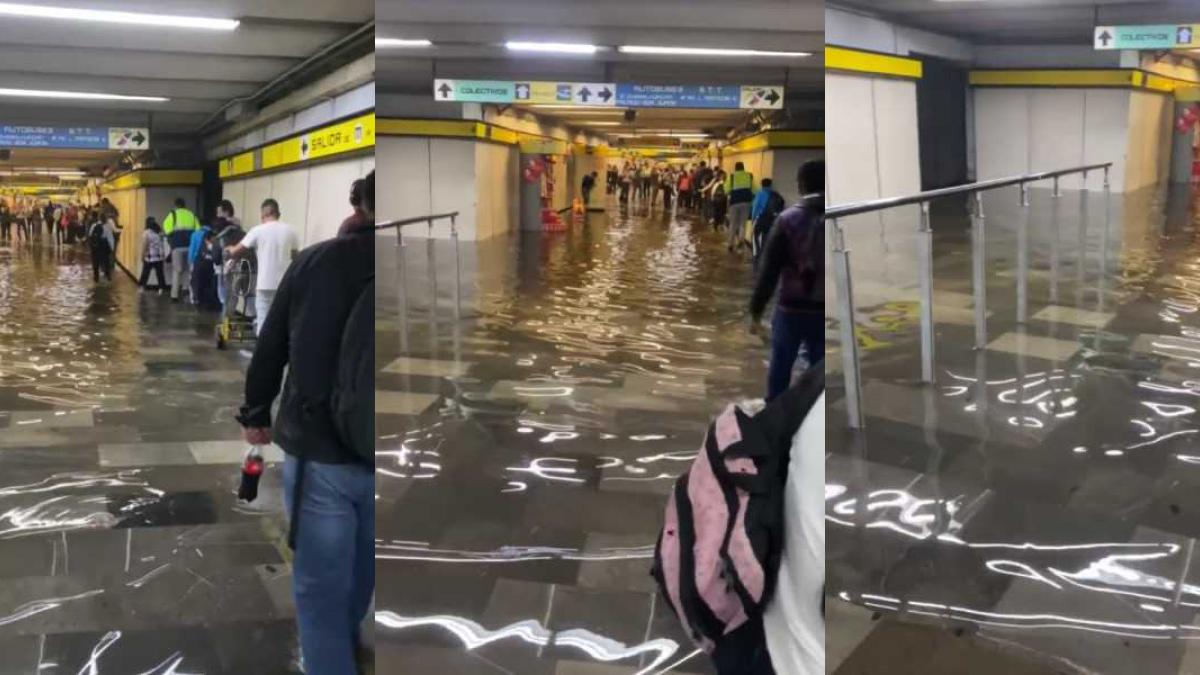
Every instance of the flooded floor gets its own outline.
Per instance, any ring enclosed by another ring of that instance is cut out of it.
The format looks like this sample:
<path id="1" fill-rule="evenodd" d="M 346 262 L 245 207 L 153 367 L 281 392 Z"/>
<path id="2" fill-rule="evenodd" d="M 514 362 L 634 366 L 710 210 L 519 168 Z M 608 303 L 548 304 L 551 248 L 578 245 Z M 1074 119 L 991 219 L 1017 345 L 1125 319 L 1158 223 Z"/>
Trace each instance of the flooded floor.
<path id="1" fill-rule="evenodd" d="M 243 448 L 233 414 L 241 398 L 242 372 L 248 361 L 235 351 L 218 352 L 213 337 L 214 318 L 155 294 L 139 295 L 133 282 L 119 271 L 113 283 L 92 284 L 90 262 L 81 251 L 24 245 L 0 249 L 0 673 L 6 675 L 100 673 L 289 673 L 296 657 L 289 569 L 279 545 L 281 523 L 278 471 L 268 470 L 259 500 L 252 508 L 238 505 L 235 490 Z"/>
<path id="2" fill-rule="evenodd" d="M 454 323 L 454 251 L 445 241 L 433 248 L 439 304 L 431 322 L 428 241 L 416 240 L 406 247 L 409 351 L 400 353 L 395 239 L 381 239 L 377 251 L 382 294 L 377 303 L 377 431 L 382 437 L 377 461 L 378 659 L 395 672 L 563 674 L 708 673 L 712 670 L 679 629 L 676 619 L 658 597 L 648 571 L 667 493 L 697 451 L 710 419 L 727 401 L 763 396 L 766 349 L 748 330 L 749 261 L 726 252 L 721 237 L 708 228 L 658 213 L 628 217 L 611 210 L 611 217 L 596 213 L 562 233 L 524 233 L 507 239 L 461 246 L 462 322 Z"/>
<path id="3" fill-rule="evenodd" d="M 844 403 L 831 405 L 826 505 L 829 610 L 827 618 L 828 669 L 841 675 L 876 673 L 936 675 L 966 673 L 1103 673 L 1107 675 L 1169 675 L 1200 672 L 1200 564 L 1194 548 L 1200 529 L 1200 442 L 1197 410 L 1200 385 L 1200 247 L 1190 197 L 1142 193 L 1115 195 L 1068 193 L 1059 200 L 1037 189 L 1030 224 L 1029 320 L 1016 322 L 1015 262 L 1021 211 L 1013 194 L 994 194 L 986 199 L 988 332 L 985 349 L 973 350 L 970 250 L 966 217 L 953 208 L 935 216 L 936 384 L 921 385 L 914 295 L 900 283 L 885 291 L 886 266 L 862 254 L 853 262 L 863 290 L 858 309 L 867 432 L 847 432 Z M 883 234 L 890 255 L 916 257 L 910 241 L 893 230 Z M 830 376 L 831 395 L 841 377 Z"/>

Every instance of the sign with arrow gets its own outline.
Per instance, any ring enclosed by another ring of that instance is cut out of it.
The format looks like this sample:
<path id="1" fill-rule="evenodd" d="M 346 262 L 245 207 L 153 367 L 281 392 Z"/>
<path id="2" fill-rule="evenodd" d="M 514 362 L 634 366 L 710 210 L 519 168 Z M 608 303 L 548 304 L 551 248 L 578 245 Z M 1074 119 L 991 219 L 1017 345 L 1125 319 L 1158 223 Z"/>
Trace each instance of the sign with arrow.
<path id="1" fill-rule="evenodd" d="M 149 128 L 109 128 L 108 139 L 108 148 L 116 150 L 144 150 L 149 148 Z"/>
<path id="2" fill-rule="evenodd" d="M 617 85 L 611 83 L 571 83 L 572 104 L 584 106 L 616 106 L 615 90 Z"/>
<path id="3" fill-rule="evenodd" d="M 1108 26 L 1095 26 L 1094 31 L 1094 48 L 1098 50 L 1159 50 L 1200 48 L 1200 24 L 1165 24 L 1160 25 Z"/>
<path id="4" fill-rule="evenodd" d="M 783 86 L 742 86 L 741 91 L 741 108 L 752 109 L 783 109 Z"/>
<path id="5" fill-rule="evenodd" d="M 509 81 L 485 81 L 436 79 L 434 83 L 434 94 L 436 100 L 450 102 L 473 102 L 512 103 L 516 101 L 516 83 Z"/>

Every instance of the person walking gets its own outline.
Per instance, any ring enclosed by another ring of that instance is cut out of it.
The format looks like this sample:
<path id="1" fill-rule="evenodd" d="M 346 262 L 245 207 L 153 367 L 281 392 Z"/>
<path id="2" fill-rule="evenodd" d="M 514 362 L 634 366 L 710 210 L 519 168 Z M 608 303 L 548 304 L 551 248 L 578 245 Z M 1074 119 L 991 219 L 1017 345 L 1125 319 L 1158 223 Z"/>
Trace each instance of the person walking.
<path id="1" fill-rule="evenodd" d="M 147 217 L 142 239 L 142 268 L 138 284 L 140 293 L 149 288 L 148 284 L 151 273 L 155 273 L 157 282 L 156 288 L 159 294 L 167 287 L 164 264 L 169 247 L 161 228 L 154 217 Z"/>
<path id="2" fill-rule="evenodd" d="M 238 416 L 246 442 L 256 447 L 275 441 L 286 454 L 283 471 L 285 506 L 290 514 L 289 543 L 294 551 L 292 573 L 297 623 L 304 671 L 313 675 L 355 675 L 358 628 L 369 607 L 375 583 L 375 495 L 374 436 L 369 423 L 374 411 L 373 386 L 361 382 L 364 371 L 370 378 L 374 362 L 374 228 L 364 228 L 314 245 L 299 253 L 279 282 L 273 306 L 261 330 L 246 376 L 245 401 Z M 374 174 L 366 178 L 363 204 L 365 215 L 374 220 Z M 272 407 L 286 372 L 277 418 L 272 424 Z M 345 388 L 347 370 L 353 371 L 356 396 Z M 248 237 L 276 221 L 252 229 Z"/>
<path id="3" fill-rule="evenodd" d="M 598 173 L 594 171 L 589 174 L 585 174 L 582 180 L 581 186 L 584 208 L 586 209 L 590 203 L 590 195 L 596 184 Z"/>
<path id="4" fill-rule="evenodd" d="M 88 227 L 87 239 L 90 249 L 94 282 L 98 283 L 102 272 L 107 282 L 112 280 L 112 257 L 115 251 L 115 233 L 110 220 L 103 218 L 97 212 Z"/>
<path id="5" fill-rule="evenodd" d="M 167 238 L 169 249 L 168 259 L 171 266 L 171 301 L 178 301 L 185 285 L 190 283 L 189 249 L 193 232 L 199 228 L 199 221 L 195 214 L 187 208 L 185 200 L 181 198 L 175 198 L 173 209 L 165 218 L 162 224 L 163 231 Z M 195 298 L 191 296 L 191 302 L 195 304 Z"/>
<path id="6" fill-rule="evenodd" d="M 214 228 L 215 236 L 212 254 L 216 277 L 218 299 L 224 311 L 226 308 L 227 298 L 226 277 L 227 257 L 224 250 L 239 243 L 245 237 L 245 231 L 241 226 L 241 222 L 236 216 L 233 204 L 228 200 L 222 200 L 218 206 L 216 222 Z"/>
<path id="7" fill-rule="evenodd" d="M 284 274 L 299 248 L 299 237 L 294 227 L 280 220 L 280 209 L 276 199 L 268 198 L 262 203 L 260 211 L 261 224 L 251 229 L 241 241 L 225 252 L 233 259 L 254 250 L 258 263 L 255 293 L 255 322 L 256 334 L 260 333 L 265 322 Z"/>
<path id="8" fill-rule="evenodd" d="M 786 207 L 786 202 L 780 193 L 773 188 L 773 181 L 769 178 L 764 178 L 761 185 L 762 189 L 756 194 L 752 205 L 750 218 L 753 224 L 752 249 L 755 265 L 757 266 L 763 245 L 776 218 Z"/>
<path id="9" fill-rule="evenodd" d="M 352 184 L 349 199 L 352 210 L 352 214 L 346 218 L 338 228 L 337 236 L 341 236 L 360 229 L 367 223 L 372 222 L 366 213 L 363 207 L 365 184 L 365 179 L 357 179 Z"/>
<path id="10" fill-rule="evenodd" d="M 770 401 L 788 388 L 794 366 L 802 346 L 809 366 L 823 360 L 825 344 L 824 305 L 824 184 L 825 168 L 823 160 L 811 160 L 800 167 L 797 178 L 802 196 L 800 203 L 789 208 L 779 215 L 767 239 L 750 307 L 752 330 L 757 330 L 763 313 L 778 285 L 780 290 L 771 328 L 771 353 L 766 400 Z"/>
<path id="11" fill-rule="evenodd" d="M 749 221 L 751 208 L 754 197 L 754 175 L 746 171 L 743 162 L 736 162 L 734 171 L 725 178 L 725 188 L 729 201 L 728 229 L 728 251 L 734 251 L 744 237 L 745 224 Z"/>

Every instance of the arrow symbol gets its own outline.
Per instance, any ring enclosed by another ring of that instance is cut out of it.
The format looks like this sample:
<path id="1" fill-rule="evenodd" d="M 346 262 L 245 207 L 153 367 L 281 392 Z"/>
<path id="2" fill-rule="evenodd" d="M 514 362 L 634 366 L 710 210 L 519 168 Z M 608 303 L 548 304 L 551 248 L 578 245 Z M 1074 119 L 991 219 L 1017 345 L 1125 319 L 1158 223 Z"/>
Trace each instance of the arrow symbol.
<path id="1" fill-rule="evenodd" d="M 1107 47 L 1112 39 L 1111 33 L 1106 29 L 1098 37 L 1099 41 L 1101 42 L 1102 46 Z"/>
<path id="2" fill-rule="evenodd" d="M 443 98 L 449 98 L 450 93 L 454 90 L 447 83 L 443 83 L 438 89 L 438 90 L 442 95 Z"/>
<path id="3" fill-rule="evenodd" d="M 132 138 L 133 142 L 137 145 L 141 145 L 145 142 L 146 138 L 139 130 Z"/>
<path id="4" fill-rule="evenodd" d="M 764 97 L 771 105 L 775 105 L 780 99 L 780 97 L 777 91 L 773 89 L 771 89 L 768 94 Z"/>
<path id="5" fill-rule="evenodd" d="M 1177 44 L 1189 44 L 1192 40 L 1192 30 L 1188 27 L 1180 27 L 1177 32 Z"/>
<path id="6" fill-rule="evenodd" d="M 587 86 L 583 86 L 579 91 L 579 97 L 582 102 L 587 103 L 592 93 Z"/>
<path id="7" fill-rule="evenodd" d="M 521 99 L 529 99 L 529 85 L 523 84 L 518 84 L 516 87 L 516 98 Z"/>
<path id="8" fill-rule="evenodd" d="M 309 146 L 306 139 L 302 139 L 301 153 L 302 157 L 308 156 Z"/>
<path id="9" fill-rule="evenodd" d="M 606 103 L 612 98 L 613 94 L 607 86 L 599 92 L 598 96 Z"/>

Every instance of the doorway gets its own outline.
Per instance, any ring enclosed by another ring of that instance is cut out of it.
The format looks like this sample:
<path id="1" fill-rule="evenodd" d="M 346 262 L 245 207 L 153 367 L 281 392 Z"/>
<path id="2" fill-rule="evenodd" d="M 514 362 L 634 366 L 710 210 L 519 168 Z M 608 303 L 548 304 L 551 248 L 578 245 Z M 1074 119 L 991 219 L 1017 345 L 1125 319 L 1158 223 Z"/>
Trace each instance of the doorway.
<path id="1" fill-rule="evenodd" d="M 912 55 L 922 61 L 924 74 L 917 82 L 917 98 L 919 145 L 922 191 L 963 184 L 968 181 L 967 140 L 966 114 L 967 110 L 968 72 L 965 67 L 953 61 L 933 56 Z"/>

